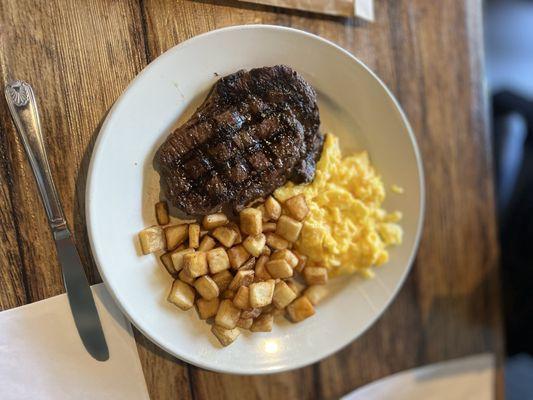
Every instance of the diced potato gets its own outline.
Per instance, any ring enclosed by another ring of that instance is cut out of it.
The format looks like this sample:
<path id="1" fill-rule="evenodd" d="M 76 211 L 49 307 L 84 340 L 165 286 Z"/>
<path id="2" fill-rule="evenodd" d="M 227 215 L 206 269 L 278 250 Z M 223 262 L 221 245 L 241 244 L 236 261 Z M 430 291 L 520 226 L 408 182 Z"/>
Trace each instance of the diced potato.
<path id="1" fill-rule="evenodd" d="M 273 299 L 273 303 L 278 309 L 282 309 L 288 306 L 297 296 L 295 292 L 283 281 L 281 281 L 276 284 L 274 291 Z"/>
<path id="2" fill-rule="evenodd" d="M 244 329 L 250 329 L 252 325 L 253 321 L 253 318 L 248 318 L 244 319 L 241 317 L 237 323 L 237 327 Z"/>
<path id="3" fill-rule="evenodd" d="M 301 274 L 306 265 L 307 261 L 307 256 L 303 255 L 300 253 L 296 251 L 293 251 L 294 255 L 298 258 L 298 262 L 296 266 L 292 268 Z"/>
<path id="4" fill-rule="evenodd" d="M 218 310 L 220 302 L 219 298 L 214 298 L 210 300 L 207 300 L 203 298 L 199 298 L 196 302 L 199 318 L 204 320 L 215 316 Z"/>
<path id="5" fill-rule="evenodd" d="M 271 332 L 273 326 L 274 316 L 269 313 L 268 313 L 260 315 L 257 319 L 254 320 L 250 329 L 250 331 L 255 332 Z"/>
<path id="6" fill-rule="evenodd" d="M 328 292 L 327 286 L 321 285 L 312 285 L 307 288 L 304 292 L 304 296 L 308 298 L 310 302 L 314 305 L 316 305 L 320 302 L 327 296 Z"/>
<path id="7" fill-rule="evenodd" d="M 262 233 L 262 215 L 260 211 L 254 208 L 246 208 L 241 211 L 239 215 L 240 219 L 240 227 L 242 232 L 248 235 L 257 235 Z"/>
<path id="8" fill-rule="evenodd" d="M 224 227 L 218 227 L 213 231 L 212 236 L 217 239 L 220 243 L 226 247 L 230 247 L 234 244 L 237 237 L 237 233 L 232 229 L 227 227 L 222 226 Z"/>
<path id="9" fill-rule="evenodd" d="M 242 243 L 242 234 L 240 229 L 238 225 L 233 222 L 229 222 L 231 223 L 228 223 L 227 227 L 233 229 L 237 235 L 233 244 L 234 245 L 236 245 Z"/>
<path id="10" fill-rule="evenodd" d="M 169 224 L 170 221 L 168 211 L 168 206 L 166 201 L 162 201 L 155 204 L 155 213 L 157 221 L 159 225 L 165 225 Z"/>
<path id="11" fill-rule="evenodd" d="M 298 259 L 296 255 L 290 250 L 286 249 L 281 249 L 283 250 L 278 250 L 274 252 L 271 256 L 270 260 L 285 260 L 292 268 L 296 267 L 298 263 Z"/>
<path id="12" fill-rule="evenodd" d="M 178 280 L 179 278 L 181 281 L 186 283 L 190 285 L 193 285 L 195 278 L 189 276 L 189 274 L 183 269 L 179 272 L 178 276 Z"/>
<path id="13" fill-rule="evenodd" d="M 293 276 L 293 270 L 289 264 L 284 260 L 271 260 L 266 263 L 266 268 L 270 275 L 274 278 L 280 278 L 285 279 Z"/>
<path id="14" fill-rule="evenodd" d="M 166 245 L 168 250 L 173 250 L 186 240 L 188 236 L 188 225 L 174 225 L 164 228 L 164 232 L 166 240 Z"/>
<path id="15" fill-rule="evenodd" d="M 227 254 L 228 255 L 230 264 L 233 269 L 239 269 L 250 257 L 250 253 L 245 249 L 243 245 L 238 245 L 228 249 Z"/>
<path id="16" fill-rule="evenodd" d="M 215 248 L 216 244 L 215 240 L 211 237 L 207 235 L 205 235 L 200 242 L 198 249 L 200 251 L 206 251 L 206 252 L 214 248 Z"/>
<path id="17" fill-rule="evenodd" d="M 290 290 L 292 290 L 299 296 L 305 288 L 305 286 L 299 282 L 293 279 L 289 279 L 284 282 L 292 289 Z"/>
<path id="18" fill-rule="evenodd" d="M 270 232 L 266 234 L 266 244 L 270 247 L 275 250 L 279 250 L 288 248 L 289 244 L 289 242 L 280 236 L 275 233 Z"/>
<path id="19" fill-rule="evenodd" d="M 190 224 L 188 227 L 188 234 L 189 248 L 198 248 L 199 246 L 200 230 L 200 225 L 198 224 Z"/>
<path id="20" fill-rule="evenodd" d="M 249 286 L 253 281 L 255 272 L 252 270 L 239 270 L 233 278 L 231 282 L 228 287 L 231 290 L 238 290 L 239 287 L 244 286 Z"/>
<path id="21" fill-rule="evenodd" d="M 269 273 L 266 268 L 266 264 L 269 260 L 268 256 L 264 255 L 260 257 L 259 258 L 255 265 L 255 276 L 254 280 L 255 282 L 264 281 L 272 278 L 272 277 Z"/>
<path id="22" fill-rule="evenodd" d="M 265 223 L 269 221 L 269 219 L 266 212 L 264 204 L 262 204 L 258 206 L 255 208 L 261 212 L 262 219 L 262 222 Z"/>
<path id="23" fill-rule="evenodd" d="M 267 246 L 266 246 L 263 248 L 262 255 L 270 256 L 272 252 L 270 248 Z"/>
<path id="24" fill-rule="evenodd" d="M 246 237 L 243 242 L 243 245 L 246 250 L 255 257 L 259 257 L 261 254 L 266 243 L 266 237 L 263 233 L 259 233 L 261 234 Z"/>
<path id="25" fill-rule="evenodd" d="M 289 214 L 298 221 L 302 221 L 309 213 L 309 209 L 307 203 L 303 194 L 299 194 L 286 200 L 284 204 Z"/>
<path id="26" fill-rule="evenodd" d="M 220 296 L 221 299 L 227 299 L 231 300 L 235 297 L 236 291 L 232 290 L 226 290 L 222 292 Z"/>
<path id="27" fill-rule="evenodd" d="M 143 254 L 148 254 L 162 250 L 164 250 L 166 246 L 165 239 L 162 228 L 158 226 L 153 226 L 143 230 L 139 234 L 139 238 Z"/>
<path id="28" fill-rule="evenodd" d="M 233 279 L 233 275 L 228 270 L 224 270 L 211 276 L 211 277 L 215 282 L 219 288 L 219 292 L 221 293 L 226 290 Z"/>
<path id="29" fill-rule="evenodd" d="M 267 281 L 261 282 L 252 283 L 249 290 L 250 296 L 250 306 L 254 308 L 263 307 L 272 303 L 272 301 L 275 285 L 275 281 L 271 279 Z"/>
<path id="30" fill-rule="evenodd" d="M 191 277 L 196 278 L 208 274 L 208 267 L 207 260 L 205 252 L 192 252 L 184 255 L 183 260 L 184 264 L 183 267 Z"/>
<path id="31" fill-rule="evenodd" d="M 212 214 L 204 216 L 202 223 L 202 226 L 207 230 L 215 229 L 216 228 L 224 225 L 228 223 L 228 219 L 226 215 L 222 213 L 215 213 L 217 214 Z"/>
<path id="32" fill-rule="evenodd" d="M 239 269 L 240 270 L 249 270 L 254 269 L 255 264 L 256 262 L 256 258 L 254 257 L 252 257 L 242 265 Z"/>
<path id="33" fill-rule="evenodd" d="M 302 227 L 302 223 L 286 215 L 282 215 L 277 222 L 276 233 L 278 235 L 290 242 L 295 242 L 298 238 L 300 234 Z"/>
<path id="34" fill-rule="evenodd" d="M 320 267 L 306 267 L 303 271 L 303 275 L 305 280 L 308 285 L 315 285 L 326 284 L 328 279 L 328 272 L 326 268 Z"/>
<path id="35" fill-rule="evenodd" d="M 230 268 L 230 261 L 227 253 L 224 248 L 219 247 L 208 251 L 207 254 L 207 260 L 211 274 L 215 274 L 221 271 L 226 270 Z"/>
<path id="36" fill-rule="evenodd" d="M 268 222 L 263 224 L 263 230 L 262 228 L 263 233 L 274 232 L 275 232 L 277 224 L 273 222 Z"/>
<path id="37" fill-rule="evenodd" d="M 164 253 L 160 258 L 161 261 L 168 273 L 175 278 L 177 277 L 177 272 L 174 268 L 171 257 L 172 253 Z"/>
<path id="38" fill-rule="evenodd" d="M 281 215 L 281 211 L 282 211 L 280 203 L 273 197 L 269 196 L 265 202 L 264 207 L 265 205 L 265 210 L 269 219 L 274 220 L 278 220 Z"/>
<path id="39" fill-rule="evenodd" d="M 219 341 L 222 346 L 227 346 L 234 342 L 239 336 L 241 332 L 238 328 L 230 329 L 226 329 L 216 325 L 213 325 L 211 329 L 212 332 Z"/>
<path id="40" fill-rule="evenodd" d="M 246 319 L 250 318 L 252 319 L 258 317 L 262 312 L 263 311 L 259 308 L 254 308 L 250 310 L 243 310 L 241 313 L 241 318 Z"/>
<path id="41" fill-rule="evenodd" d="M 246 286 L 241 286 L 236 293 L 233 299 L 233 304 L 238 308 L 242 310 L 246 310 L 251 308 L 249 298 L 250 298 L 249 293 L 249 288 Z"/>
<path id="42" fill-rule="evenodd" d="M 197 292 L 206 300 L 210 300 L 219 296 L 219 289 L 217 285 L 214 280 L 210 276 L 205 275 L 195 280 L 194 285 Z"/>
<path id="43" fill-rule="evenodd" d="M 175 271 L 179 272 L 183 268 L 184 264 L 184 257 L 186 254 L 190 254 L 195 252 L 195 250 L 190 248 L 182 250 L 177 250 L 171 253 L 171 258 Z"/>
<path id="44" fill-rule="evenodd" d="M 188 310 L 194 305 L 195 293 L 194 289 L 189 285 L 185 283 L 178 279 L 176 279 L 173 284 L 167 299 L 170 302 L 174 304 L 183 310 Z"/>
<path id="45" fill-rule="evenodd" d="M 200 230 L 200 235 L 199 233 L 200 238 L 202 238 L 210 232 L 206 230 Z"/>
<path id="46" fill-rule="evenodd" d="M 306 296 L 301 296 L 295 300 L 289 305 L 288 305 L 286 309 L 290 318 L 293 322 L 299 322 L 315 314 L 314 308 L 312 304 Z"/>
<path id="47" fill-rule="evenodd" d="M 226 299 L 221 301 L 215 318 L 215 324 L 222 327 L 227 329 L 231 329 L 235 328 L 238 320 L 239 320 L 241 312 L 239 309 L 234 306 L 231 300 Z"/>

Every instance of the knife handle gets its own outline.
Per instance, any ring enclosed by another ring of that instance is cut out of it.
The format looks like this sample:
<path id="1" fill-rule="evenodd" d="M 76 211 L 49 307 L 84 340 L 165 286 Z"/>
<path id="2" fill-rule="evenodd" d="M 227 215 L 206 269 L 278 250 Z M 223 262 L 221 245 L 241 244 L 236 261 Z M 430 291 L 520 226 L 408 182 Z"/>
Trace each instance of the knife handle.
<path id="1" fill-rule="evenodd" d="M 64 233 L 67 228 L 66 221 L 64 215 L 51 173 L 41 128 L 37 105 L 32 87 L 27 82 L 17 80 L 7 84 L 5 88 L 5 96 L 12 117 L 30 163 L 46 212 L 50 226 L 55 237 L 59 234 Z"/>

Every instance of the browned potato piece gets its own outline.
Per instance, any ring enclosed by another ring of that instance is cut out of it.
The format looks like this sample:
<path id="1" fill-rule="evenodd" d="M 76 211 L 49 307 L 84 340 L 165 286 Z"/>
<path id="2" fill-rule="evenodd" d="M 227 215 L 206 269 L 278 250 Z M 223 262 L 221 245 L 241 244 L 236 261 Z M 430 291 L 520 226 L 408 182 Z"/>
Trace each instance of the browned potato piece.
<path id="1" fill-rule="evenodd" d="M 221 301 L 215 318 L 215 324 L 222 327 L 228 329 L 234 329 L 239 319 L 241 311 L 233 305 L 232 301 L 228 299 Z"/>
<path id="2" fill-rule="evenodd" d="M 316 285 L 323 284 L 327 283 L 328 277 L 328 273 L 326 268 L 320 267 L 306 267 L 303 271 L 303 275 L 305 280 L 308 285 Z"/>
<path id="3" fill-rule="evenodd" d="M 193 285 L 195 278 L 190 277 L 188 273 L 184 270 L 183 269 L 179 272 L 178 277 L 181 281 L 186 283 L 190 285 Z"/>
<path id="4" fill-rule="evenodd" d="M 238 308 L 242 310 L 246 310 L 252 308 L 250 307 L 249 294 L 249 288 L 246 286 L 240 286 L 233 299 L 233 304 Z"/>
<path id="5" fill-rule="evenodd" d="M 284 204 L 289 214 L 298 221 L 302 221 L 309 213 L 309 209 L 307 203 L 303 194 L 299 194 L 286 200 Z"/>
<path id="6" fill-rule="evenodd" d="M 263 230 L 262 228 L 263 233 L 274 232 L 275 232 L 276 228 L 276 223 L 272 222 L 268 222 L 263 224 Z"/>
<path id="7" fill-rule="evenodd" d="M 188 275 L 194 278 L 208 274 L 208 268 L 206 254 L 205 252 L 194 252 L 183 255 L 183 263 L 184 261 L 183 269 L 187 271 Z"/>
<path id="8" fill-rule="evenodd" d="M 165 225 L 169 224 L 170 221 L 168 213 L 168 206 L 166 201 L 162 201 L 155 204 L 155 213 L 157 221 L 159 225 Z"/>
<path id="9" fill-rule="evenodd" d="M 168 250 L 173 250 L 186 240 L 188 236 L 188 225 L 174 225 L 164 228 L 164 232 L 166 240 L 166 245 Z"/>
<path id="10" fill-rule="evenodd" d="M 231 282 L 228 287 L 231 290 L 238 290 L 239 287 L 244 286 L 249 286 L 253 281 L 255 272 L 252 270 L 239 270 L 233 278 Z"/>
<path id="11" fill-rule="evenodd" d="M 274 293 L 275 281 L 271 279 L 267 281 L 261 282 L 252 283 L 249 290 L 250 296 L 250 306 L 254 308 L 263 307 L 268 305 L 272 303 L 273 293 Z"/>
<path id="12" fill-rule="evenodd" d="M 270 248 L 267 246 L 266 246 L 263 248 L 262 255 L 270 256 L 272 252 Z"/>
<path id="13" fill-rule="evenodd" d="M 237 233 L 233 229 L 226 227 L 218 227 L 213 231 L 212 236 L 216 238 L 220 243 L 226 247 L 230 247 L 234 244 L 237 237 Z"/>
<path id="14" fill-rule="evenodd" d="M 215 240 L 209 236 L 207 235 L 205 235 L 202 239 L 199 245 L 198 250 L 201 251 L 206 251 L 206 252 L 214 248 L 215 248 L 216 244 Z"/>
<path id="15" fill-rule="evenodd" d="M 171 253 L 171 258 L 175 271 L 179 272 L 183 268 L 184 264 L 184 255 L 194 253 L 194 249 L 187 248 L 189 249 L 179 250 L 174 251 Z"/>
<path id="16" fill-rule="evenodd" d="M 296 255 L 290 250 L 286 249 L 281 249 L 283 250 L 278 250 L 274 252 L 271 256 L 270 260 L 285 260 L 292 268 L 296 267 L 298 263 L 298 259 Z"/>
<path id="17" fill-rule="evenodd" d="M 273 303 L 278 309 L 282 309 L 289 305 L 297 296 L 296 293 L 283 281 L 281 281 L 276 284 L 274 291 L 273 299 Z"/>
<path id="18" fill-rule="evenodd" d="M 243 245 L 246 250 L 255 257 L 259 257 L 261 254 L 266 243 L 266 237 L 263 233 L 259 233 L 261 234 L 246 237 L 243 242 Z"/>
<path id="19" fill-rule="evenodd" d="M 162 228 L 158 226 L 153 226 L 143 230 L 139 234 L 139 238 L 143 254 L 149 254 L 157 251 L 164 250 L 166 245 L 164 236 Z"/>
<path id="20" fill-rule="evenodd" d="M 326 286 L 322 285 L 312 285 L 307 288 L 304 292 L 304 296 L 308 298 L 310 302 L 314 305 L 316 305 L 320 302 L 327 296 L 328 292 L 328 290 Z"/>
<path id="21" fill-rule="evenodd" d="M 199 318 L 204 320 L 215 316 L 217 312 L 219 305 L 220 301 L 217 297 L 210 300 L 207 300 L 203 298 L 199 298 L 196 302 Z"/>
<path id="22" fill-rule="evenodd" d="M 274 318 L 273 314 L 268 313 L 267 314 L 263 314 L 253 321 L 250 331 L 255 332 L 271 332 L 273 324 Z"/>
<path id="23" fill-rule="evenodd" d="M 200 225 L 198 224 L 190 224 L 188 227 L 188 234 L 189 248 L 198 248 L 199 246 L 200 230 Z"/>
<path id="24" fill-rule="evenodd" d="M 256 258 L 252 257 L 239 268 L 239 270 L 249 270 L 254 268 L 256 262 Z"/>
<path id="25" fill-rule="evenodd" d="M 252 318 L 252 319 L 258 317 L 262 312 L 263 311 L 259 308 L 254 308 L 250 310 L 243 310 L 241 314 L 241 318 L 245 319 Z"/>
<path id="26" fill-rule="evenodd" d="M 210 276 L 204 275 L 196 280 L 194 283 L 194 286 L 198 293 L 206 300 L 210 300 L 219 296 L 219 289 L 217 285 L 214 280 Z"/>
<path id="27" fill-rule="evenodd" d="M 307 256 L 304 255 L 298 252 L 293 250 L 293 252 L 298 259 L 298 263 L 297 264 L 293 269 L 301 274 L 306 265 L 307 261 Z"/>
<path id="28" fill-rule="evenodd" d="M 233 245 L 236 245 L 242 243 L 242 236 L 241 231 L 238 225 L 233 222 L 229 222 L 231 223 L 228 223 L 227 227 L 233 230 L 234 230 L 237 235 Z"/>
<path id="29" fill-rule="evenodd" d="M 274 278 L 280 278 L 284 279 L 293 276 L 293 270 L 288 263 L 284 260 L 271 260 L 266 263 L 266 267 L 270 275 Z"/>
<path id="30" fill-rule="evenodd" d="M 255 208 L 261 212 L 262 220 L 263 223 L 268 222 L 269 219 L 266 212 L 264 204 L 262 204 L 258 206 Z"/>
<path id="31" fill-rule="evenodd" d="M 276 233 L 278 235 L 290 242 L 295 242 L 298 238 L 300 234 L 302 227 L 302 223 L 286 215 L 282 215 L 277 222 Z"/>
<path id="32" fill-rule="evenodd" d="M 260 211 L 254 208 L 246 208 L 241 211 L 239 215 L 240 219 L 240 227 L 242 232 L 248 235 L 257 235 L 262 233 L 262 215 Z"/>
<path id="33" fill-rule="evenodd" d="M 264 281 L 272 278 L 272 277 L 268 272 L 266 268 L 266 264 L 269 260 L 268 256 L 264 255 L 262 255 L 257 261 L 255 265 L 255 276 L 254 281 L 258 282 L 260 281 Z"/>
<path id="34" fill-rule="evenodd" d="M 211 277 L 215 282 L 219 288 L 219 292 L 221 293 L 226 290 L 233 279 L 233 275 L 227 270 L 225 270 L 211 276 Z"/>
<path id="35" fill-rule="evenodd" d="M 189 285 L 185 283 L 178 279 L 176 279 L 173 284 L 167 299 L 170 302 L 174 304 L 183 310 L 187 310 L 191 308 L 194 304 L 195 292 L 193 288 Z"/>
<path id="36" fill-rule="evenodd" d="M 222 292 L 220 296 L 221 299 L 227 299 L 232 300 L 235 296 L 236 292 L 233 290 L 226 290 Z"/>
<path id="37" fill-rule="evenodd" d="M 250 329 L 252 325 L 253 321 L 253 318 L 248 318 L 244 319 L 241 317 L 237 323 L 237 327 L 244 329 Z"/>
<path id="38" fill-rule="evenodd" d="M 161 254 L 160 259 L 161 261 L 168 273 L 175 278 L 177 277 L 177 272 L 174 268 L 171 257 L 172 253 L 166 253 L 162 255 Z"/>
<path id="39" fill-rule="evenodd" d="M 226 215 L 222 213 L 215 213 L 217 214 L 212 214 L 204 216 L 202 223 L 202 226 L 207 230 L 215 229 L 216 228 L 224 225 L 228 223 L 228 219 Z"/>
<path id="40" fill-rule="evenodd" d="M 299 282 L 293 279 L 289 279 L 284 282 L 298 295 L 302 294 L 301 293 L 305 288 L 305 286 Z"/>
<path id="41" fill-rule="evenodd" d="M 250 253 L 245 249 L 243 245 L 238 245 L 228 249 L 227 254 L 228 255 L 230 264 L 233 269 L 239 269 L 250 257 Z"/>
<path id="42" fill-rule="evenodd" d="M 277 200 L 273 197 L 269 196 L 265 202 L 264 206 L 265 208 L 266 213 L 269 219 L 274 220 L 278 220 L 281 215 L 281 210 L 282 212 L 281 206 Z"/>
<path id="43" fill-rule="evenodd" d="M 207 252 L 207 260 L 211 274 L 215 274 L 221 271 L 226 270 L 230 268 L 230 261 L 227 253 L 225 249 L 218 247 Z"/>
<path id="44" fill-rule="evenodd" d="M 219 341 L 222 346 L 228 346 L 237 339 L 240 334 L 240 330 L 238 328 L 230 329 L 226 329 L 216 325 L 213 325 L 211 329 L 212 332 Z"/>
<path id="45" fill-rule="evenodd" d="M 266 244 L 270 247 L 275 250 L 279 250 L 288 248 L 289 244 L 289 242 L 280 236 L 275 233 L 270 232 L 266 234 Z"/>
<path id="46" fill-rule="evenodd" d="M 301 296 L 295 300 L 289 305 L 288 305 L 286 309 L 290 318 L 293 322 L 299 322 L 315 314 L 315 311 L 313 306 L 307 297 Z"/>

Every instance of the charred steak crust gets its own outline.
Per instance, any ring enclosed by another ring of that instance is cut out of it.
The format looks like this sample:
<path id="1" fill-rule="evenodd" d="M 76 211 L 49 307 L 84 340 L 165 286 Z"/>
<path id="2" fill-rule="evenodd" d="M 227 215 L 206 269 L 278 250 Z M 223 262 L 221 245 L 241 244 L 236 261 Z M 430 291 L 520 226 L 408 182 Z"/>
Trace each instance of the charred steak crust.
<path id="1" fill-rule="evenodd" d="M 173 205 L 189 214 L 206 214 L 230 204 L 237 212 L 251 201 L 269 194 L 288 180 L 298 183 L 309 182 L 314 176 L 316 164 L 322 148 L 323 137 L 319 132 L 320 121 L 315 91 L 298 73 L 283 65 L 237 72 L 220 79 L 213 87 L 205 101 L 185 124 L 173 131 L 159 149 L 155 158 L 155 164 L 160 174 L 165 194 Z"/>

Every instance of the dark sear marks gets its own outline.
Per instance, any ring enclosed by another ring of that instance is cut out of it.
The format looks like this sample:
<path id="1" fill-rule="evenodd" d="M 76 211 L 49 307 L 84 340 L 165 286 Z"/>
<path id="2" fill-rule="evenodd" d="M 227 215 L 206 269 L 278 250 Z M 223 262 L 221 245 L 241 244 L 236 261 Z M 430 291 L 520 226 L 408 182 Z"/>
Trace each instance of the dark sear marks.
<path id="1" fill-rule="evenodd" d="M 323 137 L 319 132 L 319 115 L 315 91 L 300 75 L 286 65 L 239 71 L 220 79 L 204 102 L 187 122 L 169 135 L 156 154 L 155 165 L 159 171 L 166 196 L 173 205 L 189 214 L 207 214 L 228 205 L 238 211 L 253 200 L 264 197 L 289 180 L 298 183 L 309 182 L 314 176 L 316 164 L 322 147 Z"/>

